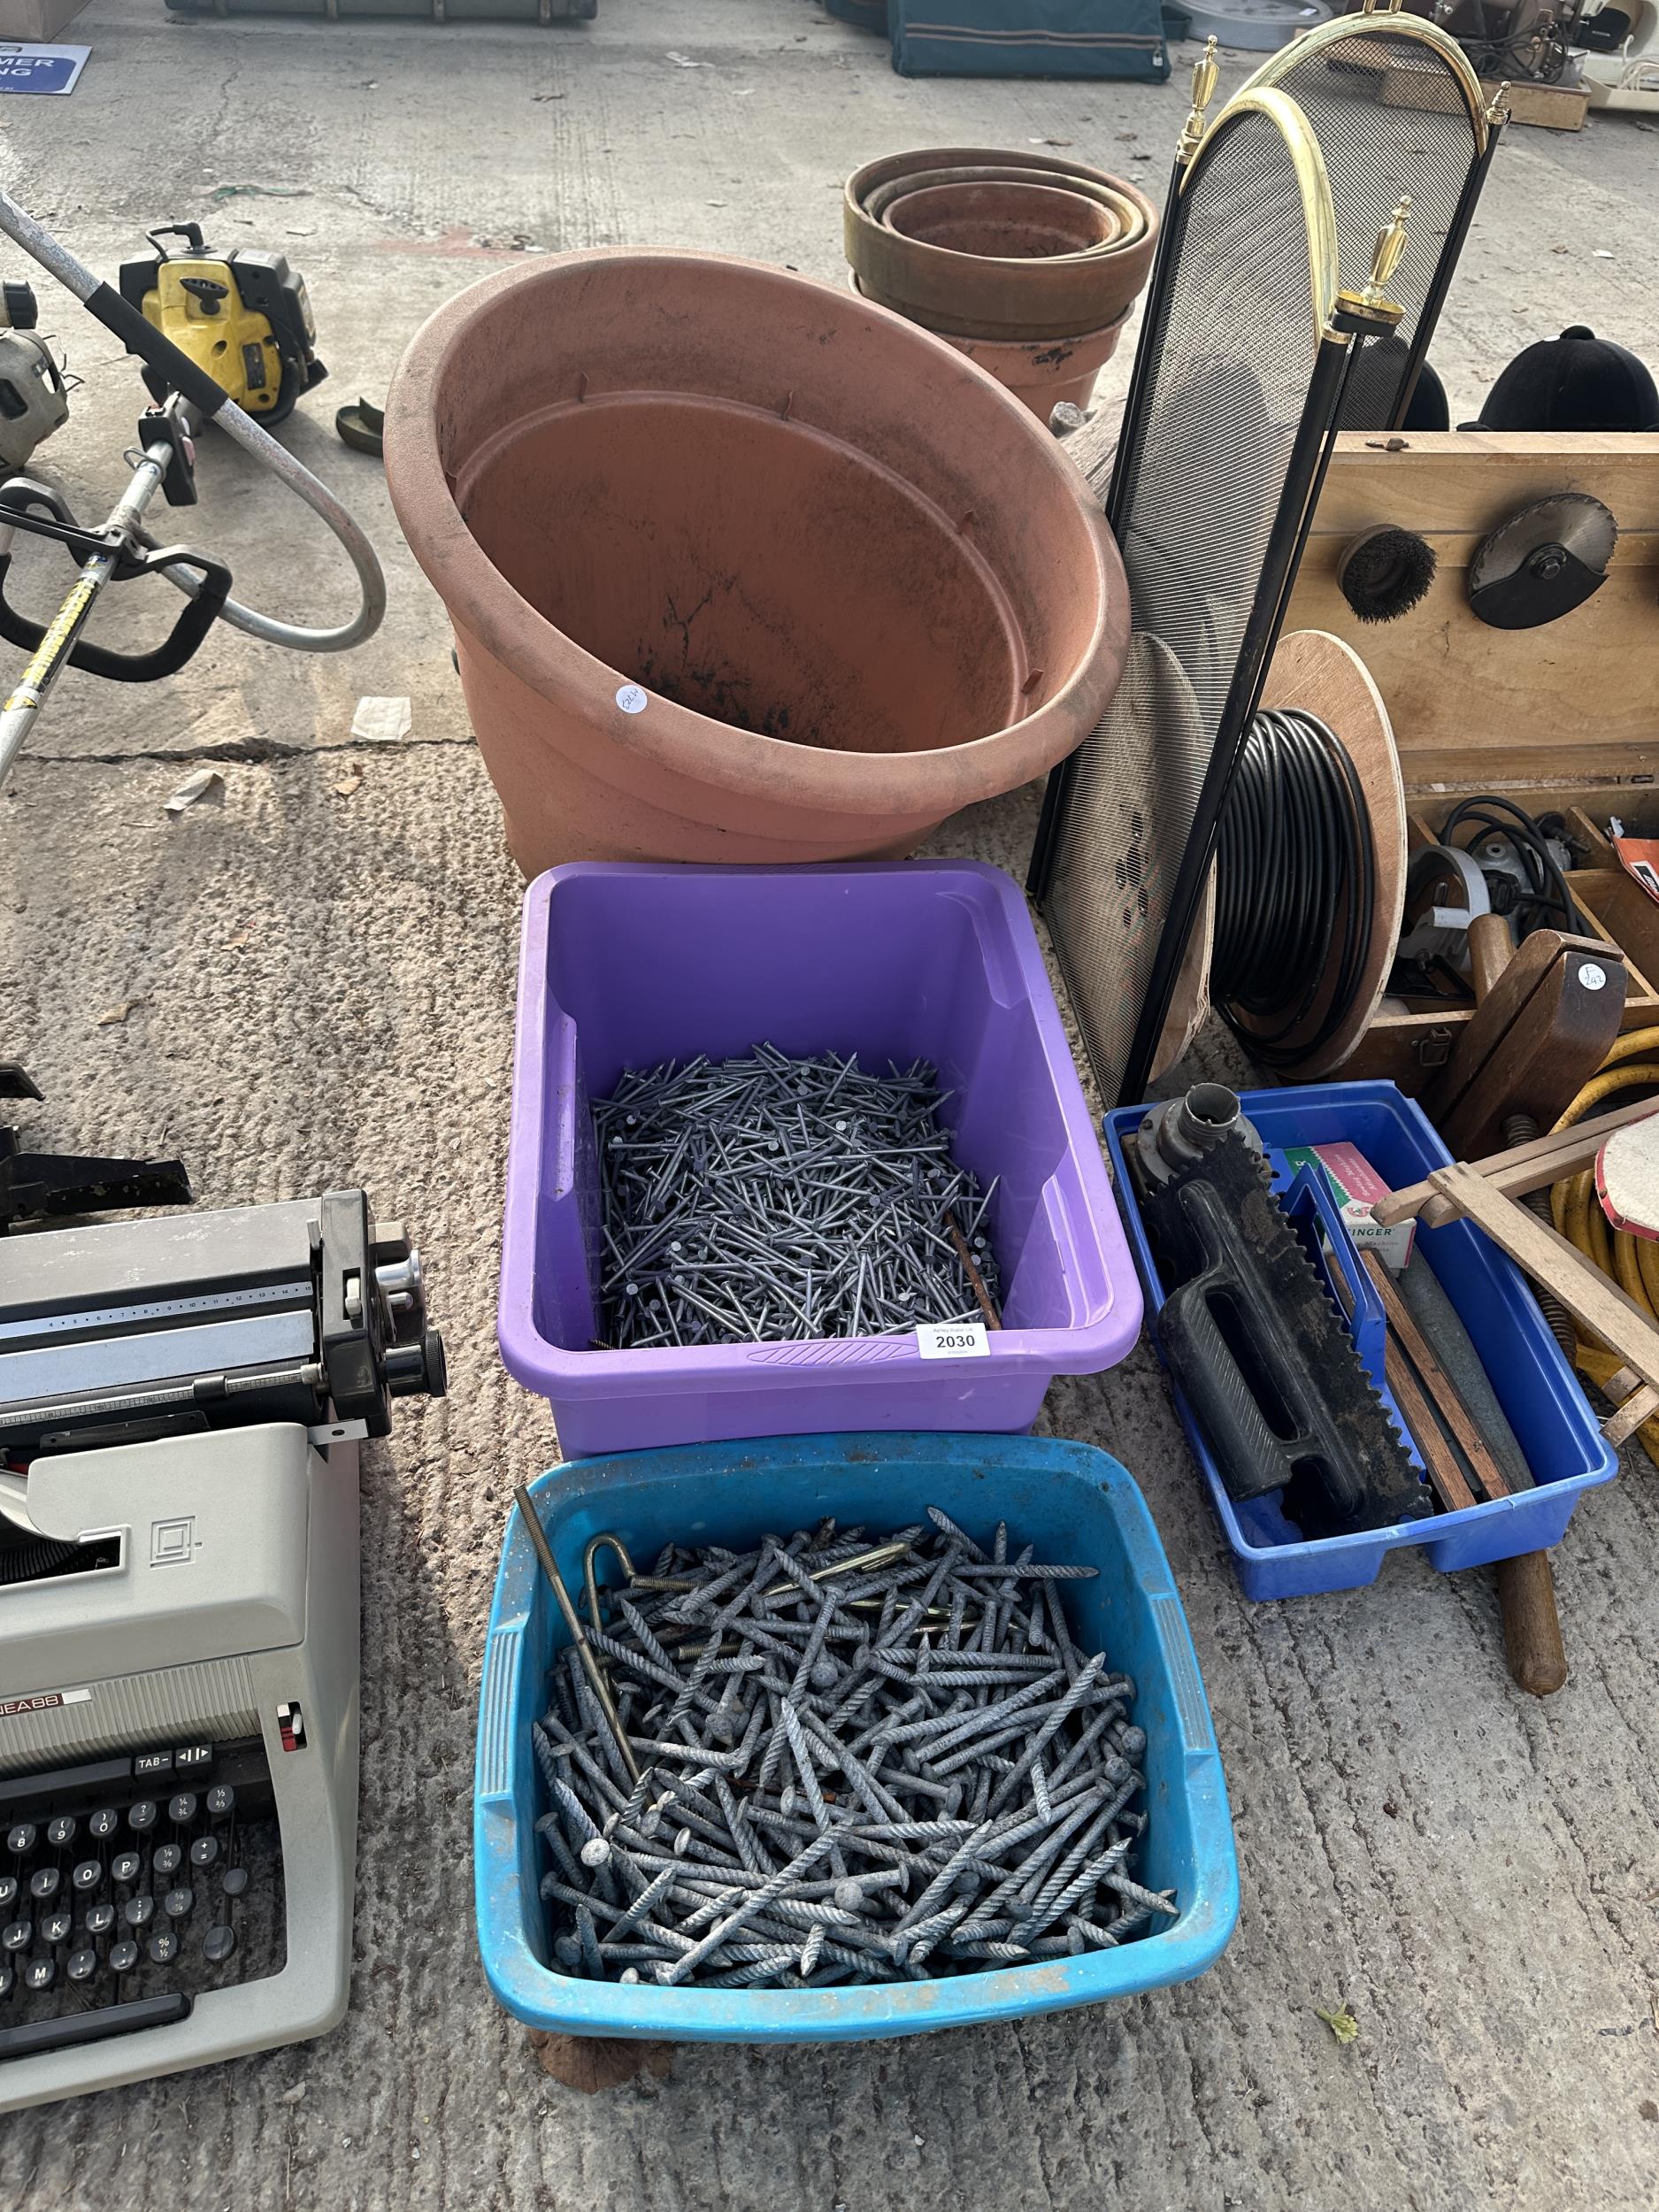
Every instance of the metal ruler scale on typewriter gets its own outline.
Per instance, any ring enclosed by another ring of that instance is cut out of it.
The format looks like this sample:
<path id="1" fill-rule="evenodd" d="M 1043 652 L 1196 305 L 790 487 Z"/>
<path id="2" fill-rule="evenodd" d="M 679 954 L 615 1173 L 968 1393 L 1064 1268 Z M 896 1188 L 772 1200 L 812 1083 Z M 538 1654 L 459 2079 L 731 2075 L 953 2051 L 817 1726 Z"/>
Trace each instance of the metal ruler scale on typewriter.
<path id="1" fill-rule="evenodd" d="M 286 1204 L 80 1228 L 8 1240 L 0 1277 L 0 2111 L 142 2078 L 325 2032 L 344 2013 L 349 1990 L 357 1788 L 358 1679 L 358 1440 L 389 1433 L 393 1397 L 445 1388 L 442 1340 L 426 1325 L 420 1262 L 396 1224 L 373 1225 L 362 1192 Z"/>

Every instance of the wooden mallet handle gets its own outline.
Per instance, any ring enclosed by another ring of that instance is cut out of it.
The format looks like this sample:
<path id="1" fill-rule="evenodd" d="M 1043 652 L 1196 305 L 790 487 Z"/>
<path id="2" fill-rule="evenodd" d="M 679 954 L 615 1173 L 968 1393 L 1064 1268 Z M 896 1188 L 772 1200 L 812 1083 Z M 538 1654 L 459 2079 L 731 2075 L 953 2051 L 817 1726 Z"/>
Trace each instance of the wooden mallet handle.
<path id="1" fill-rule="evenodd" d="M 1566 1683 L 1569 1671 L 1560 1623 L 1552 1570 L 1547 1552 L 1540 1551 L 1497 1563 L 1497 1584 L 1508 1665 L 1513 1680 L 1525 1692 L 1540 1698 L 1555 1693 Z M 1494 914 L 1476 918 L 1469 929 L 1471 977 L 1477 1000 L 1483 999 L 1500 979 L 1514 943 L 1507 923 Z"/>
<path id="2" fill-rule="evenodd" d="M 1547 1551 L 1536 1551 L 1497 1563 L 1497 1582 L 1508 1663 L 1512 1678 L 1524 1691 L 1540 1698 L 1553 1694 L 1565 1684 L 1569 1671 L 1559 1619 L 1552 1569 Z"/>

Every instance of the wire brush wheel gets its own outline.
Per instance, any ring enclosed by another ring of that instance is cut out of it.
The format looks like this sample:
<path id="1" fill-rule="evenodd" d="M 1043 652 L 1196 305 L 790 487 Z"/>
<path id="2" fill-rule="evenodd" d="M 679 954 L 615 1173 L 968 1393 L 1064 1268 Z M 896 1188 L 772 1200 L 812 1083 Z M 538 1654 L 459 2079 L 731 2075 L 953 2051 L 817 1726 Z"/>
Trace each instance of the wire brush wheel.
<path id="1" fill-rule="evenodd" d="M 1369 624 L 1397 620 L 1423 601 L 1434 580 L 1439 561 L 1433 548 L 1417 533 L 1386 526 L 1366 533 L 1350 543 L 1339 558 L 1337 583 L 1357 618 Z"/>

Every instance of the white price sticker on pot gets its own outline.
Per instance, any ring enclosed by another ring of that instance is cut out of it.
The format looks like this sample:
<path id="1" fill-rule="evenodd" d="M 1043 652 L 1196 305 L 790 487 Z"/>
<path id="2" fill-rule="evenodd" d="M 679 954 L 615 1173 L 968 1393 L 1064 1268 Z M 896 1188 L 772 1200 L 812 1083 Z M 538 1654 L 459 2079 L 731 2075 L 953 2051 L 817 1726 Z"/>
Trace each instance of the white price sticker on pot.
<path id="1" fill-rule="evenodd" d="M 631 715 L 643 712 L 649 703 L 649 695 L 641 687 L 634 683 L 627 683 L 619 687 L 615 695 L 615 703 L 623 711 Z"/>
<path id="2" fill-rule="evenodd" d="M 955 1359 L 988 1356 L 990 1348 L 987 1326 L 981 1320 L 970 1323 L 927 1323 L 917 1325 L 916 1335 L 918 1351 L 923 1359 Z"/>

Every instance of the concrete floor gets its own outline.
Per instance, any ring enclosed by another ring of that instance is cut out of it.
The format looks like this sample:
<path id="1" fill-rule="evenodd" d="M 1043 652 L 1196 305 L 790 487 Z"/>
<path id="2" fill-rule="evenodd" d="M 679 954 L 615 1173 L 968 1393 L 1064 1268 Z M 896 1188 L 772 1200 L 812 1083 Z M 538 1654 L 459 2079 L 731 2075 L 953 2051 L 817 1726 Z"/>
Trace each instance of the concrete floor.
<path id="1" fill-rule="evenodd" d="M 733 249 L 840 280 L 837 184 L 857 161 L 910 143 L 1059 140 L 1161 187 L 1185 96 L 1167 88 L 901 81 L 877 45 L 801 0 L 603 0 L 595 26 L 550 30 L 164 20 L 158 0 L 100 1 L 72 27 L 94 58 L 72 100 L 0 102 L 0 178 L 106 275 L 153 222 L 198 216 L 219 239 L 284 246 L 310 276 L 332 380 L 287 434 L 373 530 L 392 580 L 387 626 L 355 657 L 304 663 L 219 634 L 180 681 L 127 692 L 72 675 L 0 801 L 0 1048 L 27 1059 L 49 1095 L 33 1126 L 59 1147 L 182 1153 L 206 1204 L 275 1198 L 357 1181 L 416 1228 L 450 1349 L 451 1397 L 410 1407 L 365 1466 L 363 1801 L 353 2009 L 326 2042 L 0 2123 L 0 2208 L 107 2212 L 134 2206 L 648 2212 L 949 2206 L 1415 2212 L 1481 2206 L 1632 2212 L 1659 2200 L 1659 1480 L 1641 1457 L 1583 1505 L 1556 1563 L 1574 1678 L 1548 1706 L 1525 1701 L 1504 1675 L 1490 1576 L 1440 1577 L 1406 1554 L 1369 1591 L 1272 1607 L 1244 1603 L 1150 1356 L 1052 1394 L 1047 1425 L 1117 1450 L 1146 1487 L 1187 1600 L 1230 1778 L 1242 1863 L 1243 1916 L 1231 1951 L 1203 1981 L 1135 2003 L 1010 2028 L 852 2048 L 681 2049 L 669 2076 L 588 2101 L 552 2083 L 486 1992 L 472 1947 L 469 1850 L 472 1722 L 482 1625 L 511 1486 L 556 1455 L 548 1414 L 501 1373 L 493 1328 L 518 888 L 452 676 L 444 620 L 392 524 L 378 466 L 334 442 L 332 407 L 382 390 L 405 339 L 429 308 L 514 250 L 635 241 Z M 1521 342 L 1583 319 L 1659 357 L 1651 127 L 1609 119 L 1578 137 L 1511 134 L 1434 352 L 1460 414 Z M 241 595 L 319 618 L 334 611 L 339 571 L 301 511 L 210 441 L 190 536 L 233 560 Z M 89 515 L 113 497 L 139 393 L 132 365 L 61 294 L 45 313 L 84 379 L 72 426 L 42 456 Z M 1022 866 L 1035 816 L 1030 792 L 956 821 L 936 843 Z M 366 748 L 348 734 L 357 697 L 411 694 L 408 741 Z M 162 803 L 191 765 L 223 771 L 224 799 L 171 819 Z M 18 561 L 27 603 L 43 607 L 64 572 L 37 549 Z M 1343 2048 L 1317 2015 L 1343 1998 L 1361 2032 Z M 152 597 L 116 622 L 136 635 L 163 614 Z"/>

